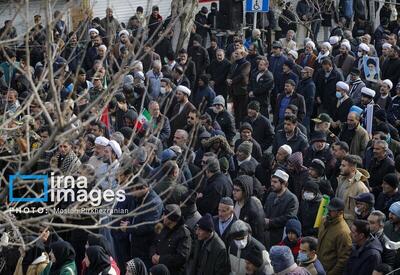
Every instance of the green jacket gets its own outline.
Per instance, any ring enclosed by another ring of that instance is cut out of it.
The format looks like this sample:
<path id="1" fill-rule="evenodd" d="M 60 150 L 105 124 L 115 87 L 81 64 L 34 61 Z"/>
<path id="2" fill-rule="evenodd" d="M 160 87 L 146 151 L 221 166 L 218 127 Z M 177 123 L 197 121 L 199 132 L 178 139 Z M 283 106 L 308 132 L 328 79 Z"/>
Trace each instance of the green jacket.
<path id="1" fill-rule="evenodd" d="M 352 246 L 352 242 L 350 234 L 350 230 L 342 215 L 340 216 L 329 222 L 325 220 L 321 225 L 319 229 L 318 238 L 317 255 L 325 270 L 327 275 L 342 275 L 351 252 Z"/>
<path id="2" fill-rule="evenodd" d="M 59 274 L 62 275 L 76 275 L 78 274 L 76 266 L 75 261 L 69 261 L 63 265 Z M 52 263 L 50 262 L 45 269 L 41 274 L 42 275 L 49 275 Z"/>

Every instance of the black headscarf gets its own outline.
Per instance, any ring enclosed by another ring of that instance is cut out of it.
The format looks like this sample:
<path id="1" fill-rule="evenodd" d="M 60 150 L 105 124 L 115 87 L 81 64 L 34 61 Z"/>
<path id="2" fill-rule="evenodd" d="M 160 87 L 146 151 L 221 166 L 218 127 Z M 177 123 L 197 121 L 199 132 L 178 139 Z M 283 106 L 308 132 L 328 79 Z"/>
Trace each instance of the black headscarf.
<path id="1" fill-rule="evenodd" d="M 62 267 L 67 263 L 73 261 L 75 261 L 75 251 L 71 244 L 69 242 L 63 241 L 59 241 L 52 243 L 50 246 L 51 250 L 55 257 L 55 263 L 53 263 L 51 267 L 50 274 L 58 275 L 60 272 Z"/>
<path id="2" fill-rule="evenodd" d="M 39 239 L 27 250 L 24 257 L 23 256 L 22 266 L 23 274 L 26 274 L 27 271 L 32 262 L 42 255 L 43 252 L 45 252 L 45 247 L 42 241 Z M 32 237 L 31 237 L 26 241 L 30 242 L 34 240 L 36 238 Z"/>
<path id="3" fill-rule="evenodd" d="M 109 271 L 111 267 L 110 257 L 102 247 L 97 245 L 93 245 L 95 246 L 89 246 L 86 251 L 86 254 L 89 260 L 90 264 L 87 270 L 86 275 L 97 275 L 105 271 Z"/>
<path id="4" fill-rule="evenodd" d="M 111 250 L 109 242 L 103 235 L 97 234 L 90 234 L 88 237 L 88 242 L 89 246 L 99 246 L 103 248 L 107 254 L 109 256 L 113 256 L 111 252 Z"/>
<path id="5" fill-rule="evenodd" d="M 142 260 L 138 258 L 135 258 L 127 262 L 127 271 L 129 271 L 134 275 L 148 275 L 146 266 L 145 265 Z"/>
<path id="6" fill-rule="evenodd" d="M 150 268 L 150 273 L 153 275 L 170 275 L 170 273 L 167 267 L 163 264 L 159 264 L 157 265 L 156 265 Z"/>

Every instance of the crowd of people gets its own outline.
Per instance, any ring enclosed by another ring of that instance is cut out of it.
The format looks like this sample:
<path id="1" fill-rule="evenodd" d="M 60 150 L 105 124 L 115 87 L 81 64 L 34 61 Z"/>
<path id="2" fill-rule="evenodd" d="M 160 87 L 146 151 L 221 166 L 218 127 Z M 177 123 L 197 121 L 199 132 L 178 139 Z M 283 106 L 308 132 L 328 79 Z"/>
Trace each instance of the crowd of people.
<path id="1" fill-rule="evenodd" d="M 244 38 L 238 33 L 224 40 L 214 36 L 219 14 L 217 4 L 212 2 L 210 13 L 205 6 L 197 13 L 187 47 L 174 50 L 172 44 L 174 15 L 163 19 L 155 5 L 149 18 L 145 16 L 140 6 L 126 25 L 118 21 L 109 7 L 103 19 L 93 18 L 88 11 L 76 30 L 69 32 L 60 12 L 54 12 L 53 31 L 42 25 L 40 15 L 34 16 L 34 23 L 22 43 L 2 46 L 0 70 L 1 109 L 0 166 L 5 179 L 22 169 L 27 174 L 51 174 L 88 178 L 89 189 L 112 190 L 125 189 L 126 200 L 100 206 L 129 214 L 108 214 L 47 217 L 31 224 L 24 214 L 7 214 L 0 231 L 0 275 L 55 274 L 59 275 L 122 274 L 205 274 L 309 274 L 316 275 L 389 274 L 400 267 L 400 252 L 392 248 L 394 243 L 400 242 L 400 50 L 398 39 L 400 20 L 389 22 L 385 16 L 376 30 L 352 31 L 344 16 L 324 42 L 306 38 L 303 44 L 296 43 L 294 30 L 288 29 L 268 47 L 259 28 Z M 8 19 L 0 31 L 2 40 L 13 39 L 18 35 Z M 297 12 L 302 19 L 306 18 L 304 1 L 299 1 Z M 38 187 L 21 186 L 15 192 L 31 191 Z M 58 207 L 67 209 L 74 204 L 62 203 Z M 8 185 L 2 179 L 1 190 Z M 357 20 L 353 28 L 360 27 Z"/>

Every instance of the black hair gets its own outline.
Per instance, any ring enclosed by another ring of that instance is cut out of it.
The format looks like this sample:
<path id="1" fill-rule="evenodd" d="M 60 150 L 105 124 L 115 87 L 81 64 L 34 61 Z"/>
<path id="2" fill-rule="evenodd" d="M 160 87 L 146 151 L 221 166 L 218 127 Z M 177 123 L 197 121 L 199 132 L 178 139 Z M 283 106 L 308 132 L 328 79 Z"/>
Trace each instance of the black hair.
<path id="1" fill-rule="evenodd" d="M 328 65 L 328 64 L 332 66 L 332 62 L 330 58 L 324 58 L 321 64 L 324 65 Z"/>
<path id="2" fill-rule="evenodd" d="M 341 150 L 344 150 L 347 154 L 349 151 L 349 147 L 347 143 L 343 141 L 338 141 L 334 143 L 333 142 L 332 146 L 339 146 Z"/>
<path id="3" fill-rule="evenodd" d="M 285 115 L 284 120 L 284 121 L 288 121 L 294 124 L 298 123 L 297 122 L 297 116 L 293 114 L 287 114 L 289 115 Z"/>
<path id="4" fill-rule="evenodd" d="M 307 236 L 303 238 L 302 237 L 301 244 L 305 244 L 306 243 L 308 244 L 311 251 L 316 251 L 317 249 L 318 241 L 315 237 Z"/>
<path id="5" fill-rule="evenodd" d="M 352 155 L 346 155 L 343 159 L 343 161 L 345 161 L 349 163 L 349 164 L 353 166 L 357 166 L 357 165 L 359 161 L 356 157 L 358 156 Z"/>
<path id="6" fill-rule="evenodd" d="M 286 109 L 290 109 L 297 117 L 298 111 L 298 107 L 296 105 L 290 104 L 286 107 Z"/>
<path id="7" fill-rule="evenodd" d="M 368 221 L 364 220 L 356 219 L 353 223 L 354 226 L 356 227 L 357 233 L 361 233 L 366 237 L 364 238 L 368 238 L 370 234 L 370 227 Z"/>

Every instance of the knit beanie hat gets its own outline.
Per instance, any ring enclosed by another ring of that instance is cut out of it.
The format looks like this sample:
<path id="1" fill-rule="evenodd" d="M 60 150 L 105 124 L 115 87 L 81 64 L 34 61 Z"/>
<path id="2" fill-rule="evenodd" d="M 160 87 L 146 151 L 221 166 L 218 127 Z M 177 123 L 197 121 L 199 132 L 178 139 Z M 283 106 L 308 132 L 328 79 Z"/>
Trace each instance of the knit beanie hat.
<path id="1" fill-rule="evenodd" d="M 400 218 L 400 201 L 396 201 L 398 202 L 395 202 L 390 206 L 389 211 L 390 212 Z"/>
<path id="2" fill-rule="evenodd" d="M 242 123 L 240 127 L 239 132 L 243 132 L 242 131 L 247 129 L 248 130 L 251 132 L 253 132 L 253 128 L 252 127 L 248 122 L 243 122 L 245 123 Z"/>
<path id="3" fill-rule="evenodd" d="M 384 182 L 389 185 L 394 189 L 398 187 L 399 183 L 399 182 L 395 173 L 392 173 L 385 175 L 383 179 Z"/>
<path id="4" fill-rule="evenodd" d="M 270 250 L 270 256 L 271 264 L 273 268 L 275 273 L 278 273 L 286 269 L 294 264 L 294 258 L 291 251 L 289 247 L 285 246 L 276 246 L 272 246 Z"/>
<path id="5" fill-rule="evenodd" d="M 303 164 L 303 157 L 301 152 L 296 152 L 289 156 L 288 161 L 291 164 L 297 168 L 301 167 Z"/>
<path id="6" fill-rule="evenodd" d="M 214 227 L 213 220 L 212 216 L 208 213 L 201 218 L 200 219 L 197 224 L 200 229 L 211 232 L 214 231 Z"/>
<path id="7" fill-rule="evenodd" d="M 289 232 L 293 232 L 298 236 L 296 237 L 300 237 L 302 236 L 301 225 L 300 221 L 296 219 L 289 219 L 286 224 L 286 231 L 285 229 L 286 234 L 291 233 Z"/>
<path id="8" fill-rule="evenodd" d="M 243 258 L 253 264 L 256 268 L 260 268 L 263 264 L 264 263 L 262 250 L 257 246 L 252 246 L 248 252 L 243 254 Z"/>
<path id="9" fill-rule="evenodd" d="M 242 152 L 249 156 L 250 154 L 251 156 L 253 144 L 249 141 L 245 141 L 243 142 L 238 146 L 237 151 Z"/>

